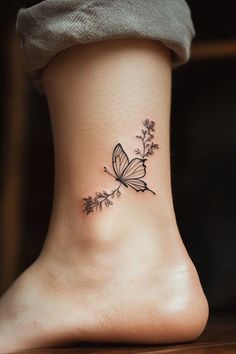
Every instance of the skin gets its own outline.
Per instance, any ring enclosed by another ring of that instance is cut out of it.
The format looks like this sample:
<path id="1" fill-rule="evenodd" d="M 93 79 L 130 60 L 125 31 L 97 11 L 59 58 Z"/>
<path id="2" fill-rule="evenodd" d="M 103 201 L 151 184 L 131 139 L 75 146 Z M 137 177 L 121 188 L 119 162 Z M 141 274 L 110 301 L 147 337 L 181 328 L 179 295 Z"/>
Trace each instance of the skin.
<path id="1" fill-rule="evenodd" d="M 38 259 L 12 286 L 0 301 L 0 353 L 78 341 L 91 341 L 143 343 L 167 343 L 189 341 L 199 336 L 204 329 L 208 316 L 208 306 L 195 268 L 182 242 L 176 222 L 172 199 L 170 175 L 169 127 L 171 80 L 170 52 L 157 42 L 144 39 L 118 39 L 76 46 L 58 54 L 44 70 L 43 79 L 51 116 L 55 150 L 55 166 L 56 172 L 53 208 L 49 228 L 44 247 Z M 104 166 L 111 168 L 112 151 L 117 143 L 121 143 L 129 157 L 135 157 L 134 150 L 138 143 L 136 136 L 142 127 L 142 122 L 146 117 L 156 122 L 155 140 L 160 148 L 146 161 L 147 173 L 144 178 L 147 184 L 157 195 L 148 191 L 138 193 L 131 188 L 121 187 L 122 196 L 113 200 L 115 204 L 98 212 L 87 215 L 83 212 L 82 204 L 83 198 L 105 189 L 111 191 L 118 186 L 117 181 L 103 171 Z"/>

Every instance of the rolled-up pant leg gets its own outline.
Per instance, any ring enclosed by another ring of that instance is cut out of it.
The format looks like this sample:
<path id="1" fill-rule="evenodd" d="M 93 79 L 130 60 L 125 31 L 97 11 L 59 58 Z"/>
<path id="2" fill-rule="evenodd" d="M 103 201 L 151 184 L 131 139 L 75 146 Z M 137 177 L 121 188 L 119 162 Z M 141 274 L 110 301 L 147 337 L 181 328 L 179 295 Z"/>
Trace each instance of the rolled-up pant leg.
<path id="1" fill-rule="evenodd" d="M 17 32 L 20 36 L 25 58 L 26 65 L 29 71 L 36 80 L 40 80 L 40 72 L 55 55 L 60 52 L 77 44 L 84 44 L 108 39 L 127 38 L 146 38 L 156 40 L 161 42 L 172 51 L 173 66 L 181 64 L 187 61 L 189 57 L 191 41 L 194 35 L 194 29 L 189 8 L 184 0 L 63 0 L 46 0 L 28 8 L 23 8 L 18 12 L 17 23 Z"/>

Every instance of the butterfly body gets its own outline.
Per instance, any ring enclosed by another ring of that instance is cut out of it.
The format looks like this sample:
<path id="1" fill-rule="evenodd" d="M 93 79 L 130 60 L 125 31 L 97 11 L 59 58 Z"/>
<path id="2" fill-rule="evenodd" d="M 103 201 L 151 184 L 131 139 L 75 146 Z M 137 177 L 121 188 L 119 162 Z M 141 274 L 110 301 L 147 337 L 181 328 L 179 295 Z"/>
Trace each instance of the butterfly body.
<path id="1" fill-rule="evenodd" d="M 122 179 L 118 177 L 117 176 L 116 180 L 121 183 L 126 187 L 128 188 L 128 186 L 123 179 Z"/>

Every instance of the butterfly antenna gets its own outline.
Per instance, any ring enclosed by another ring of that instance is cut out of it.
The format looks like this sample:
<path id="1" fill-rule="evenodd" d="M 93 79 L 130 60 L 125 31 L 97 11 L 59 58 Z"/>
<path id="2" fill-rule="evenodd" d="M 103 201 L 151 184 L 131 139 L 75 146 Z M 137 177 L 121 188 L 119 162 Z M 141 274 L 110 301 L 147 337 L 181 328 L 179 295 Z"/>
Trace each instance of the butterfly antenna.
<path id="1" fill-rule="evenodd" d="M 105 172 L 115 178 L 117 177 L 115 176 L 111 173 L 109 171 L 105 166 L 104 168 L 104 172 Z"/>

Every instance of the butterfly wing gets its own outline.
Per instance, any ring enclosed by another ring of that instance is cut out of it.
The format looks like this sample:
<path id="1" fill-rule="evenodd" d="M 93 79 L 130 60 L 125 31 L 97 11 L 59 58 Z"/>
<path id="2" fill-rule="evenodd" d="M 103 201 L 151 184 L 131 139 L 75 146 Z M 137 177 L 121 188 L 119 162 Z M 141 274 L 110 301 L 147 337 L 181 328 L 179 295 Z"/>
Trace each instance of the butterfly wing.
<path id="1" fill-rule="evenodd" d="M 134 159 L 130 161 L 130 162 L 124 171 L 122 176 L 123 182 L 126 186 L 130 186 L 138 192 L 140 191 L 145 192 L 143 191 L 148 190 L 155 194 L 155 192 L 154 192 L 148 188 L 146 182 L 140 179 L 146 175 L 146 168 L 145 163 L 146 159 L 144 159 L 134 158 Z"/>
<path id="2" fill-rule="evenodd" d="M 125 181 L 128 179 L 132 179 L 141 178 L 145 176 L 146 174 L 146 167 L 144 163 L 145 163 L 146 159 L 143 159 L 135 158 L 133 159 L 132 159 L 123 172 L 122 177 Z"/>
<path id="3" fill-rule="evenodd" d="M 136 190 L 137 192 L 141 191 L 144 192 L 145 190 L 149 190 L 149 188 L 148 188 L 146 183 L 143 180 L 139 179 L 128 179 L 124 181 L 126 182 L 125 183 L 129 186 Z"/>
<path id="4" fill-rule="evenodd" d="M 113 151 L 112 158 L 112 163 L 114 171 L 117 177 L 120 178 L 122 177 L 125 170 L 129 165 L 129 160 L 127 155 L 123 149 L 120 143 L 116 145 Z"/>

